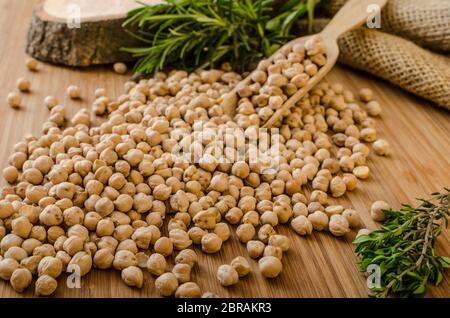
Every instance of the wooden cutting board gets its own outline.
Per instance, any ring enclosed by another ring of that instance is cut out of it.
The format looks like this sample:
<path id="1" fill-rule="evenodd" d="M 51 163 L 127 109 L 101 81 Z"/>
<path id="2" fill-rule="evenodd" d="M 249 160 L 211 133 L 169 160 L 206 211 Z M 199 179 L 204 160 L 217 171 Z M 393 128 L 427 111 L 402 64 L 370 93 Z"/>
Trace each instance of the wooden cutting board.
<path id="1" fill-rule="evenodd" d="M 138 2 L 134 0 L 38 0 L 33 14 L 27 40 L 26 52 L 32 56 L 43 61 L 71 66 L 86 66 L 132 60 L 130 54 L 120 51 L 121 48 L 137 46 L 138 42 L 135 38 L 126 33 L 122 27 L 128 12 L 144 4 L 156 4 L 162 0 L 143 0 Z"/>
<path id="2" fill-rule="evenodd" d="M 327 78 L 332 82 L 338 81 L 354 91 L 362 87 L 371 87 L 385 110 L 381 120 L 377 120 L 379 136 L 388 140 L 392 148 L 392 155 L 387 158 L 370 156 L 368 163 L 372 176 L 366 181 L 360 183 L 356 191 L 334 202 L 348 206 L 352 206 L 361 213 L 365 226 L 371 229 L 376 227 L 369 214 L 369 206 L 374 200 L 384 199 L 397 209 L 402 202 L 412 202 L 416 198 L 450 186 L 450 113 L 431 105 L 373 77 L 338 66 Z M 342 238 L 335 238 L 329 234 L 316 232 L 309 238 L 299 237 L 286 227 L 282 227 L 278 230 L 292 239 L 292 248 L 283 258 L 284 269 L 280 277 L 274 280 L 266 280 L 258 273 L 256 261 L 251 261 L 253 273 L 241 280 L 239 284 L 230 288 L 221 287 L 214 275 L 219 265 L 230 262 L 237 255 L 246 256 L 245 247 L 234 238 L 224 244 L 222 251 L 216 255 L 205 255 L 200 252 L 200 266 L 195 268 L 193 277 L 203 291 L 212 291 L 223 297 L 367 297 L 365 277 L 358 270 L 351 243 L 356 233 L 352 232 Z M 23 94 L 24 107 L 20 110 L 13 110 L 4 102 L 0 104 L 0 168 L 4 167 L 15 143 L 29 133 L 38 133 L 49 113 L 42 102 L 46 95 L 56 95 L 74 114 L 79 108 L 89 106 L 94 97 L 93 92 L 96 87 L 105 87 L 110 97 L 118 97 L 122 92 L 122 85 L 129 77 L 115 74 L 110 68 L 93 67 L 80 70 L 41 64 L 41 70 L 37 73 L 28 73 L 23 62 L 26 57 L 24 49 L 28 25 L 23 21 L 28 21 L 32 15 L 32 7 L 29 0 L 0 0 L 0 30 L 15 29 L 14 33 L 0 32 L 0 41 L 3 45 L 0 51 L 0 72 L 3 76 L 3 82 L 0 86 L 0 96 L 4 101 L 9 91 L 15 90 L 15 82 L 18 77 L 26 77 L 32 80 L 32 90 L 30 94 Z M 140 290 L 127 287 L 121 280 L 119 272 L 94 270 L 82 279 L 82 289 L 69 289 L 65 287 L 65 276 L 60 278 L 55 297 L 157 297 L 153 278 L 146 272 L 144 288 Z M 430 286 L 427 297 L 450 297 L 450 271 L 438 288 Z M 7 282 L 0 281 L 0 297 L 28 297 L 33 295 L 33 287 L 21 295 L 14 292 Z M 450 230 L 445 230 L 437 243 L 437 253 L 450 255 Z M 81 88 L 83 99 L 79 101 L 72 101 L 65 96 L 66 87 L 72 84 L 77 85 Z"/>

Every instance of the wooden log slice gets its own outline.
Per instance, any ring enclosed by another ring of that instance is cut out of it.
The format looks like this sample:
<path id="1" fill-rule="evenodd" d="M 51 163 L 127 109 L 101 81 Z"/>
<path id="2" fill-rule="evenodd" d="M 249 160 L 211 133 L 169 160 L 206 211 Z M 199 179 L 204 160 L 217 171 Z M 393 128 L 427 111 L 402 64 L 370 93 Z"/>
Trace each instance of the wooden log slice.
<path id="1" fill-rule="evenodd" d="M 120 61 L 129 61 L 133 59 L 130 54 L 120 51 L 121 47 L 135 46 L 137 41 L 123 30 L 122 25 L 129 11 L 142 5 L 133 0 L 40 0 L 34 12 L 27 38 L 26 52 L 33 57 L 46 62 L 71 66 L 84 66 L 113 63 Z M 144 0 L 148 5 L 160 2 L 159 0 Z"/>

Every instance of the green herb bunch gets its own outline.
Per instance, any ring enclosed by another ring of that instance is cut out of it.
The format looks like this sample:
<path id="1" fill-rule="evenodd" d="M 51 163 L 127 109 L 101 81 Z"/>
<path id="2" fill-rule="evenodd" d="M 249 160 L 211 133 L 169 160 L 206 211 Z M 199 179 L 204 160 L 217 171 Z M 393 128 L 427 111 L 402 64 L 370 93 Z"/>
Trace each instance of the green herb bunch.
<path id="1" fill-rule="evenodd" d="M 222 61 L 229 61 L 237 70 L 244 70 L 265 56 L 269 56 L 288 40 L 292 38 L 291 30 L 295 21 L 301 17 L 307 15 L 311 23 L 313 16 L 314 8 L 320 0 L 289 0 L 277 6 L 274 0 L 166 0 L 162 3 L 154 5 L 145 5 L 130 12 L 128 18 L 123 25 L 126 30 L 142 42 L 142 47 L 122 49 L 139 59 L 136 66 L 136 71 L 143 74 L 156 72 L 170 65 L 191 71 L 195 69 L 213 67 Z"/>
<path id="2" fill-rule="evenodd" d="M 370 290 L 372 295 L 376 297 L 385 297 L 392 295 L 403 297 L 419 296 L 425 293 L 427 281 L 437 285 L 443 280 L 443 270 L 450 267 L 450 257 L 435 255 L 434 246 L 442 228 L 447 226 L 447 218 L 450 214 L 450 190 L 445 188 L 445 193 L 434 193 L 431 200 L 420 199 L 421 203 L 417 208 L 405 205 L 398 211 L 383 211 L 388 218 L 381 228 L 366 235 L 359 236 L 354 242 L 356 246 L 355 253 L 361 257 L 359 263 L 361 269 L 365 272 L 370 264 L 380 265 L 381 283 L 379 288 L 375 287 Z"/>

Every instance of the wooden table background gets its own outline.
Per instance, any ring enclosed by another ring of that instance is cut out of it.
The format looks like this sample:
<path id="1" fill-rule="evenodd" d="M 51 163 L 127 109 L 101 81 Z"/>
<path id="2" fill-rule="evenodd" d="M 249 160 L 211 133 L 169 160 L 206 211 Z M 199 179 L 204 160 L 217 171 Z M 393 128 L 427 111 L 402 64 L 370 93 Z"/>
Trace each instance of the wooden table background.
<path id="1" fill-rule="evenodd" d="M 379 136 L 388 140 L 392 149 L 392 155 L 387 158 L 370 156 L 369 163 L 371 174 L 370 180 L 359 183 L 357 190 L 336 201 L 348 207 L 352 206 L 360 212 L 366 227 L 373 229 L 377 225 L 370 219 L 369 208 L 373 201 L 383 199 L 397 209 L 402 202 L 412 202 L 416 198 L 450 186 L 450 112 L 431 106 L 428 102 L 416 98 L 376 78 L 338 66 L 328 77 L 331 81 L 339 81 L 354 91 L 361 87 L 371 87 L 384 109 L 382 120 L 377 120 Z M 32 11 L 32 0 L 0 0 L 0 73 L 2 77 L 0 88 L 0 168 L 5 167 L 14 144 L 30 133 L 39 134 L 42 124 L 49 114 L 43 103 L 44 96 L 55 95 L 73 112 L 83 107 L 88 107 L 93 100 L 93 92 L 96 87 L 105 87 L 110 97 L 119 96 L 128 77 L 115 74 L 108 68 L 97 67 L 86 69 L 73 69 L 41 64 L 39 73 L 29 73 L 23 64 L 26 57 L 24 50 L 26 34 Z M 205 255 L 200 252 L 200 265 L 195 268 L 193 277 L 203 291 L 212 291 L 223 297 L 367 297 L 365 277 L 358 270 L 352 244 L 355 234 L 355 230 L 342 238 L 336 238 L 327 233 L 314 232 L 312 236 L 307 238 L 297 236 L 286 227 L 280 227 L 279 232 L 292 238 L 292 247 L 283 257 L 283 271 L 280 277 L 274 280 L 264 279 L 257 270 L 257 262 L 251 261 L 253 272 L 230 289 L 221 287 L 214 275 L 219 264 L 228 263 L 237 255 L 247 256 L 244 246 L 234 238 L 225 243 L 221 252 L 215 255 Z M 154 280 L 149 273 L 145 273 L 145 284 L 141 290 L 128 287 L 122 282 L 118 271 L 108 271 L 92 270 L 82 281 L 82 289 L 67 289 L 65 283 L 66 275 L 61 276 L 55 297 L 154 297 L 158 295 L 154 287 Z M 7 94 L 15 88 L 15 82 L 18 77 L 28 77 L 32 83 L 32 93 L 23 94 L 23 109 L 13 110 L 5 102 Z M 450 297 L 450 273 L 447 273 L 441 285 L 437 288 L 429 286 L 427 297 Z M 14 292 L 7 282 L 0 281 L 0 297 L 33 296 L 33 287 L 21 295 Z M 450 230 L 445 230 L 437 244 L 437 253 L 450 255 Z M 65 96 L 66 86 L 76 84 L 82 89 L 83 101 L 72 101 Z"/>

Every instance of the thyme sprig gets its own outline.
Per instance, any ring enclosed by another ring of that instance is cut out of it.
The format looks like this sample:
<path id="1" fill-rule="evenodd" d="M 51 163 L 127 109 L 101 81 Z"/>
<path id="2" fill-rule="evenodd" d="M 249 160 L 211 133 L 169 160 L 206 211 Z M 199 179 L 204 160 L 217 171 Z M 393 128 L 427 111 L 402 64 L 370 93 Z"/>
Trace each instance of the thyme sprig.
<path id="1" fill-rule="evenodd" d="M 291 31 L 295 21 L 301 17 L 307 15 L 311 23 L 315 6 L 321 0 L 288 0 L 281 6 L 276 6 L 274 0 L 168 0 L 156 5 L 145 5 L 130 12 L 123 26 L 131 34 L 142 42 L 141 47 L 123 49 L 139 59 L 135 69 L 139 73 L 152 73 L 160 70 L 169 65 L 191 71 L 197 68 L 203 68 L 212 67 L 223 61 L 230 61 L 236 69 L 245 69 L 265 56 L 269 56 L 284 43 L 293 37 Z"/>
<path id="2" fill-rule="evenodd" d="M 447 226 L 450 213 L 450 189 L 445 189 L 444 193 L 433 193 L 430 200 L 420 199 L 420 205 L 416 207 L 405 205 L 398 211 L 384 211 L 388 218 L 381 228 L 366 235 L 359 236 L 354 242 L 356 246 L 355 253 L 360 256 L 359 265 L 362 271 L 366 271 L 369 265 L 376 264 L 380 269 L 380 285 L 370 289 L 371 295 L 377 297 L 385 297 L 392 295 L 403 297 L 419 296 L 425 294 L 427 281 L 437 285 L 442 281 L 444 270 L 450 267 L 450 258 L 446 256 L 436 256 L 434 248 L 435 243 L 443 228 Z"/>

